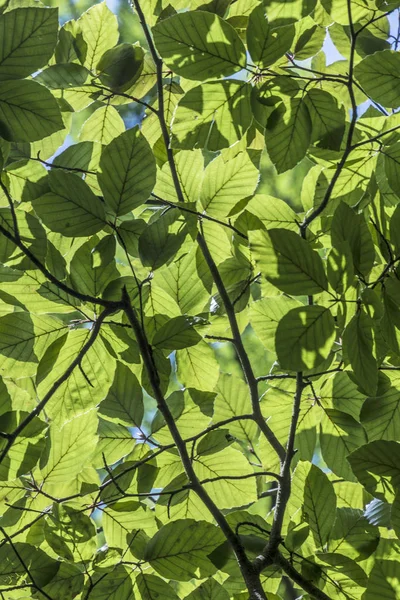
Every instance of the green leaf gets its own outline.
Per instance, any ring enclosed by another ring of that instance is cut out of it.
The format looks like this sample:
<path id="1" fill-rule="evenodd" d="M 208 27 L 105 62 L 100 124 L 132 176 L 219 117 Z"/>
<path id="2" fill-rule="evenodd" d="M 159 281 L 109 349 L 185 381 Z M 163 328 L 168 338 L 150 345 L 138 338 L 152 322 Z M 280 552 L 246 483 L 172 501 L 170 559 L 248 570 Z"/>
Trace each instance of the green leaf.
<path id="1" fill-rule="evenodd" d="M 62 322 L 47 315 L 43 316 L 37 316 L 24 312 L 16 312 L 0 317 L 0 369 L 1 373 L 8 376 L 30 376 L 35 374 L 37 366 L 47 347 L 49 345 L 65 332 L 65 326 Z"/>
<path id="2" fill-rule="evenodd" d="M 264 4 L 265 4 L 267 14 L 270 20 L 274 22 L 275 25 L 280 26 L 285 25 L 288 23 L 294 23 L 310 14 L 314 9 L 316 4 L 316 0 L 296 0 L 293 2 L 287 3 L 283 3 L 279 0 L 265 0 Z"/>
<path id="3" fill-rule="evenodd" d="M 130 431 L 125 427 L 116 423 L 110 422 L 109 420 L 99 419 L 99 424 L 98 431 L 99 441 L 96 448 L 96 452 L 92 463 L 95 468 L 105 468 L 105 464 L 109 466 L 116 463 L 128 455 L 133 449 L 135 442 Z"/>
<path id="4" fill-rule="evenodd" d="M 247 30 L 247 44 L 252 59 L 255 64 L 260 67 L 267 67 L 275 62 L 289 51 L 295 34 L 294 26 L 282 27 L 274 29 L 268 23 L 264 7 L 259 4 L 250 15 Z"/>
<path id="5" fill-rule="evenodd" d="M 213 350 L 206 342 L 201 342 L 195 346 L 177 351 L 176 359 L 177 361 L 177 373 L 179 381 L 186 387 L 192 387 L 204 391 L 212 391 L 217 383 L 219 375 L 219 366 Z"/>
<path id="6" fill-rule="evenodd" d="M 159 286 L 164 290 L 175 300 L 183 314 L 195 315 L 203 309 L 209 301 L 209 295 L 198 274 L 196 260 L 196 248 L 192 250 L 174 262 L 163 267 L 157 273 Z"/>
<path id="7" fill-rule="evenodd" d="M 222 585 L 214 579 L 210 579 L 203 583 L 189 594 L 189 595 L 185 597 L 185 600 L 229 600 L 229 595 Z"/>
<path id="8" fill-rule="evenodd" d="M 362 446 L 350 454 L 348 458 L 351 467 L 357 478 L 369 492 L 377 496 L 382 497 L 382 493 L 380 485 L 383 478 L 391 480 L 392 485 L 396 490 L 400 485 L 400 444 L 394 441 L 378 440 Z"/>
<path id="9" fill-rule="evenodd" d="M 251 402 L 247 385 L 244 381 L 233 375 L 221 374 L 216 388 L 217 396 L 214 403 L 214 408 L 213 419 L 214 423 L 242 415 L 251 414 Z M 257 425 L 251 420 L 244 419 L 235 421 L 225 426 L 229 431 L 231 435 L 240 440 L 245 441 L 251 447 L 257 439 Z"/>
<path id="10" fill-rule="evenodd" d="M 275 297 L 265 297 L 258 301 L 251 304 L 250 311 L 250 322 L 258 338 L 267 349 L 272 352 L 276 352 L 275 345 L 275 334 L 279 323 L 284 316 L 292 309 L 300 306 L 300 303 L 295 300 L 283 295 Z"/>
<path id="11" fill-rule="evenodd" d="M 196 150 L 192 151 L 180 151 L 175 156 L 175 161 L 176 169 L 184 198 L 188 202 L 197 202 L 200 192 L 203 179 L 204 159 L 201 150 Z M 157 183 L 153 193 L 171 202 L 179 203 L 179 200 L 176 191 L 169 164 L 165 163 L 161 169 L 157 174 Z"/>
<path id="12" fill-rule="evenodd" d="M 395 497 L 391 508 L 390 515 L 391 524 L 398 538 L 400 538 L 400 493 L 398 490 Z M 386 527 L 388 525 L 385 523 Z"/>
<path id="13" fill-rule="evenodd" d="M 357 272 L 365 277 L 369 274 L 374 263 L 375 255 L 375 250 L 371 235 L 364 217 L 362 214 L 358 214 L 342 201 L 335 212 L 332 220 L 331 229 L 331 233 L 332 245 L 340 250 L 343 246 L 343 242 L 349 244 L 355 268 Z"/>
<path id="14" fill-rule="evenodd" d="M 15 142 L 30 142 L 44 138 L 64 128 L 59 106 L 49 90 L 34 81 L 28 80 L 20 81 L 3 81 L 0 90 L 0 131 L 3 138 Z"/>
<path id="15" fill-rule="evenodd" d="M 389 187 L 394 191 L 397 196 L 400 195 L 400 181 L 398 171 L 399 171 L 400 155 L 400 142 L 396 142 L 396 143 L 386 147 L 383 155 L 383 159 L 384 169 Z M 397 220 L 397 215 L 394 219 L 392 215 L 391 223 Z M 396 216 L 399 212 L 397 210 Z"/>
<path id="16" fill-rule="evenodd" d="M 189 79 L 202 80 L 217 76 L 229 76 L 247 66 L 244 46 L 233 27 L 216 15 L 208 12 L 198 11 L 191 11 L 175 15 L 158 23 L 153 29 L 154 39 L 158 50 L 168 67 L 180 75 Z"/>
<path id="17" fill-rule="evenodd" d="M 101 170 L 98 176 L 99 183 L 104 196 L 105 202 L 117 216 L 124 215 L 145 202 L 156 183 L 156 169 L 155 160 L 148 143 L 137 127 L 121 134 L 108 145 L 102 154 L 100 165 Z"/>
<path id="18" fill-rule="evenodd" d="M 357 421 L 359 421 L 361 408 L 365 400 L 365 396 L 360 391 L 348 372 L 339 372 L 324 380 L 320 390 L 320 396 L 322 404 L 328 408 L 332 408 L 341 412 L 344 412 L 352 416 Z"/>
<path id="19" fill-rule="evenodd" d="M 343 588 L 348 583 L 348 579 L 350 579 L 361 587 L 363 588 L 367 587 L 368 578 L 364 570 L 355 561 L 348 557 L 340 554 L 328 553 L 318 553 L 317 555 L 319 560 L 329 565 L 329 571 L 334 572 L 335 584 L 342 584 Z"/>
<path id="20" fill-rule="evenodd" d="M 90 116 L 83 125 L 79 135 L 80 141 L 89 141 L 98 142 L 104 145 L 108 145 L 114 138 L 125 131 L 125 127 L 124 122 L 115 108 L 111 105 L 107 105 L 99 108 L 93 113 Z"/>
<path id="21" fill-rule="evenodd" d="M 175 521 L 163 526 L 149 542 L 146 549 L 145 558 L 160 575 L 168 579 L 172 577 L 179 581 L 188 581 L 197 576 L 198 571 L 205 577 L 212 575 L 216 569 L 207 556 L 224 541 L 223 534 L 218 528 L 210 523 L 188 519 Z"/>
<path id="22" fill-rule="evenodd" d="M 118 361 L 113 382 L 113 383 L 106 397 L 101 403 L 99 407 L 99 414 L 108 419 L 129 427 L 140 427 L 143 419 L 144 411 L 142 389 L 134 373 L 126 366 Z"/>
<path id="23" fill-rule="evenodd" d="M 398 582 L 400 575 L 400 571 L 398 561 L 385 559 L 376 560 L 369 577 L 367 589 L 363 597 L 367 600 L 373 600 L 377 597 L 383 600 L 394 600 L 397 598 L 399 590 Z"/>
<path id="24" fill-rule="evenodd" d="M 15 214 L 21 239 L 24 243 L 39 260 L 44 261 L 47 252 L 46 237 L 45 231 L 37 218 L 31 214 L 17 208 Z M 24 256 L 13 242 L 4 237 L 0 237 L 0 251 L 1 261 L 11 267 L 21 270 L 21 269 L 32 270 L 37 268 L 28 257 Z M 4 229 L 14 236 L 14 224 L 10 208 L 0 208 L 0 221 Z"/>
<path id="25" fill-rule="evenodd" d="M 26 543 L 14 542 L 12 546 L 9 544 L 2 545 L 0 549 L 0 586 L 15 586 L 23 584 L 26 580 L 27 575 L 26 568 L 37 585 L 41 587 L 49 583 L 56 574 L 59 568 L 60 563 L 49 557 L 41 549 Z"/>
<path id="26" fill-rule="evenodd" d="M 80 368 L 75 368 L 66 381 L 53 393 L 46 406 L 46 412 L 55 424 L 61 427 L 63 423 L 96 407 L 106 395 L 112 383 L 115 367 L 114 354 L 110 354 L 104 340 L 98 338 L 81 360 Z M 90 328 L 79 328 L 69 332 L 64 344 L 60 347 L 58 340 L 48 347 L 39 364 L 36 384 L 40 398 L 49 392 L 57 380 L 63 375 L 70 366 L 72 361 L 82 350 L 91 335 Z"/>
<path id="27" fill-rule="evenodd" d="M 41 458 L 41 474 L 44 480 L 48 484 L 60 484 L 68 482 L 78 474 L 84 466 L 88 464 L 95 450 L 97 441 L 97 435 L 98 419 L 95 411 L 90 411 L 74 418 L 66 423 L 59 429 L 53 425 L 50 435 L 47 441 L 47 446 L 45 452 Z"/>
<path id="28" fill-rule="evenodd" d="M 322 456 L 327 465 L 332 471 L 336 475 L 350 481 L 355 481 L 355 478 L 346 459 L 348 455 L 358 447 L 367 442 L 367 436 L 362 426 L 350 414 L 333 409 L 325 409 L 321 420 L 320 429 L 320 443 Z"/>
<path id="29" fill-rule="evenodd" d="M 208 214 L 218 218 L 222 218 L 228 216 L 243 199 L 252 195 L 256 189 L 259 179 L 259 173 L 247 153 L 243 152 L 238 154 L 236 157 L 229 160 L 225 160 L 222 154 L 212 161 L 205 170 L 203 183 L 200 196 L 200 203 L 203 210 Z"/>
<path id="30" fill-rule="evenodd" d="M 179 598 L 171 586 L 164 580 L 152 574 L 141 574 L 136 577 L 136 583 L 142 600 L 157 600 L 160 598 L 167 600 L 179 600 Z"/>
<path id="31" fill-rule="evenodd" d="M 0 51 L 0 81 L 24 78 L 45 65 L 51 58 L 57 41 L 58 21 L 58 10 L 54 8 L 28 7 L 21 6 L 14 10 L 10 10 L 0 16 L 0 37 L 2 41 L 2 47 Z"/>
<path id="32" fill-rule="evenodd" d="M 336 506 L 336 496 L 332 484 L 324 473 L 313 464 L 306 479 L 304 493 L 304 504 L 303 511 L 312 531 L 315 542 L 318 547 L 322 547 L 327 541 L 331 532 L 335 518 Z"/>
<path id="33" fill-rule="evenodd" d="M 359 83 L 370 98 L 388 108 L 396 108 L 399 106 L 400 82 L 399 72 L 400 68 L 400 57 L 398 53 L 392 50 L 384 50 L 373 54 L 364 58 L 361 62 L 356 65 L 354 71 L 355 76 Z"/>
<path id="34" fill-rule="evenodd" d="M 173 209 L 168 212 L 164 212 L 146 228 L 139 238 L 139 253 L 143 266 L 151 267 L 152 270 L 157 269 L 170 260 L 181 246 L 187 234 L 187 230 L 184 225 L 178 223 L 177 218 L 181 218 L 178 214 L 178 209 Z M 174 226 L 178 224 L 179 229 Z"/>
<path id="35" fill-rule="evenodd" d="M 84 584 L 84 576 L 78 567 L 67 562 L 60 562 L 57 573 L 46 586 L 43 587 L 44 592 L 53 597 L 56 595 L 60 600 L 71 600 L 82 591 Z"/>
<path id="36" fill-rule="evenodd" d="M 47 176 L 47 172 L 43 165 L 33 160 L 22 160 L 12 163 L 6 170 L 8 176 L 11 195 L 15 199 L 24 202 L 29 202 L 41 195 L 49 191 Z"/>
<path id="37" fill-rule="evenodd" d="M 335 150 L 340 150 L 341 144 L 345 129 L 345 110 L 343 106 L 338 106 L 338 101 L 334 96 L 323 90 L 313 88 L 308 91 L 305 97 L 305 101 L 307 105 L 311 119 L 312 126 L 311 141 L 320 147 Z"/>
<path id="38" fill-rule="evenodd" d="M 96 233 L 105 227 L 106 223 L 104 205 L 81 178 L 72 173 L 54 169 L 49 174 L 49 180 L 52 191 L 34 200 L 34 209 L 47 227 L 68 237 L 85 237 Z"/>
<path id="39" fill-rule="evenodd" d="M 144 50 L 139 46 L 135 46 L 126 43 L 122 43 L 106 51 L 101 58 L 96 67 L 102 84 L 114 90 L 123 92 L 133 85 L 133 84 L 139 77 L 143 67 Z"/>
<path id="40" fill-rule="evenodd" d="M 77 22 L 80 34 L 76 41 L 78 49 L 78 53 L 82 64 L 92 71 L 96 66 L 103 54 L 117 44 L 119 35 L 117 17 L 110 10 L 104 1 L 93 6 L 81 15 Z"/>
<path id="41" fill-rule="evenodd" d="M 70 267 L 71 273 L 71 281 L 74 288 L 82 293 L 94 296 L 99 296 L 110 281 L 116 279 L 119 275 L 115 262 L 115 253 L 116 245 L 114 237 L 110 236 L 106 236 L 100 240 L 96 236 L 81 246 L 74 255 L 71 261 Z"/>
<path id="42" fill-rule="evenodd" d="M 343 349 L 346 360 L 352 367 L 356 380 L 360 387 L 367 395 L 374 396 L 376 392 L 378 380 L 378 372 L 376 360 L 373 354 L 373 345 L 372 320 L 365 311 L 361 309 L 352 318 L 346 327 L 343 334 Z"/>
<path id="43" fill-rule="evenodd" d="M 373 553 L 376 549 L 379 539 L 379 532 L 378 528 L 370 524 L 364 515 L 362 510 L 349 507 L 338 507 L 336 511 L 336 520 L 330 536 L 329 547 L 329 552 L 340 553 L 357 561 L 362 561 Z"/>
<path id="44" fill-rule="evenodd" d="M 155 346 L 163 349 L 176 350 L 186 348 L 197 344 L 202 338 L 193 327 L 194 321 L 184 316 L 178 316 L 170 320 L 159 328 L 153 337 L 152 344 Z"/>
<path id="45" fill-rule="evenodd" d="M 274 285 L 279 289 L 288 294 L 302 295 L 307 294 L 312 295 L 327 289 L 328 284 L 322 261 L 317 252 L 311 249 L 308 243 L 295 233 L 285 229 L 271 229 L 267 232 L 260 231 L 250 232 L 251 249 L 263 275 Z"/>
<path id="46" fill-rule="evenodd" d="M 257 217 L 267 229 L 276 228 L 283 228 L 292 230 L 298 233 L 298 225 L 296 221 L 297 216 L 293 209 L 284 201 L 269 195 L 259 194 L 255 194 L 246 206 L 246 210 Z"/>
<path id="47" fill-rule="evenodd" d="M 94 585 L 93 589 L 90 592 L 90 596 L 92 596 L 92 600 L 135 600 L 135 598 L 132 587 L 132 582 L 129 570 L 123 565 L 118 565 L 110 572 L 102 573 L 102 575 L 97 574 L 100 580 L 98 585 Z"/>
<path id="48" fill-rule="evenodd" d="M 278 358 L 281 368 L 296 371 L 301 371 L 315 368 L 325 360 L 330 354 L 335 337 L 335 322 L 328 308 L 314 305 L 294 308 L 282 317 L 277 327 L 275 345 Z"/>
<path id="49" fill-rule="evenodd" d="M 68 63 L 64 64 L 60 64 L 52 65 L 42 71 L 35 77 L 35 81 L 51 89 L 65 89 L 83 86 L 87 81 L 90 76 L 90 72 L 83 66 L 75 63 Z"/>
<path id="50" fill-rule="evenodd" d="M 107 507 L 104 514 L 103 525 L 105 535 L 108 545 L 117 548 L 123 549 L 130 544 L 130 536 L 140 527 L 152 534 L 156 530 L 154 513 L 137 502 L 129 500 L 113 503 L 112 508 Z"/>
<path id="51" fill-rule="evenodd" d="M 230 146 L 239 140 L 246 132 L 250 126 L 252 119 L 250 100 L 251 87 L 247 83 L 228 79 L 220 82 L 216 81 L 205 83 L 188 91 L 178 104 L 172 124 L 172 147 L 182 149 L 206 148 L 213 152 Z"/>
<path id="52" fill-rule="evenodd" d="M 311 141 L 312 127 L 312 123 L 306 103 L 302 98 L 289 99 L 287 103 L 281 102 L 279 106 L 275 109 L 269 117 L 266 125 L 265 136 L 267 150 L 271 160 L 275 166 L 278 173 L 282 173 L 296 166 L 304 157 Z"/>
<path id="53" fill-rule="evenodd" d="M 226 448 L 221 451 L 216 453 L 197 456 L 194 463 L 194 467 L 196 474 L 200 480 L 205 482 L 203 486 L 217 506 L 224 508 L 230 508 L 243 506 L 255 502 L 257 498 L 256 478 L 251 476 L 254 472 L 253 468 L 249 463 L 246 457 L 240 452 L 232 448 Z M 208 482 L 210 479 L 215 481 Z"/>
<path id="54" fill-rule="evenodd" d="M 381 395 L 371 398 L 367 398 L 362 408 L 361 415 L 361 421 L 367 432 L 369 441 L 382 439 L 385 440 L 398 440 L 400 433 L 400 392 L 398 389 L 398 381 L 396 378 L 390 387 Z"/>
<path id="55" fill-rule="evenodd" d="M 335 247 L 332 247 L 329 252 L 327 259 L 327 272 L 329 282 L 333 289 L 339 293 L 346 292 L 349 287 L 353 284 L 354 278 L 354 268 L 353 259 L 350 246 L 346 240 L 342 242 L 337 242 Z"/>

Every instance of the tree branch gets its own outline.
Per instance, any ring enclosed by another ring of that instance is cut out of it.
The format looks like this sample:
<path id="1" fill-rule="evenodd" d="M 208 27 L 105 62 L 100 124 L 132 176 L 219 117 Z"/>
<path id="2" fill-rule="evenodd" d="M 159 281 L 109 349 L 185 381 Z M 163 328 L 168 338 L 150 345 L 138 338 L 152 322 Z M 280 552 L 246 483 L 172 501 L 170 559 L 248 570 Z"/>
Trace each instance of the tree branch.
<path id="1" fill-rule="evenodd" d="M 278 551 L 275 558 L 275 564 L 279 565 L 290 578 L 290 579 L 296 583 L 313 598 L 316 600 L 331 600 L 330 597 L 317 587 L 311 582 L 302 576 L 286 558 Z"/>
<path id="2" fill-rule="evenodd" d="M 304 219 L 300 226 L 300 232 L 304 240 L 306 236 L 306 231 L 310 224 L 324 211 L 328 204 L 335 186 L 349 156 L 353 150 L 352 141 L 357 119 L 357 105 L 353 86 L 354 82 L 353 76 L 355 56 L 355 46 L 357 38 L 352 18 L 351 4 L 351 0 L 347 0 L 348 13 L 350 26 L 351 47 L 350 51 L 349 68 L 349 72 L 347 84 L 352 108 L 352 114 L 348 131 L 345 149 L 326 191 L 323 199 L 318 207 L 312 211 L 310 215 Z"/>
<path id="3" fill-rule="evenodd" d="M 168 406 L 160 387 L 160 381 L 157 369 L 153 359 L 152 352 L 129 298 L 125 287 L 123 293 L 124 310 L 137 340 L 141 356 L 149 378 L 150 383 L 157 406 L 165 421 L 176 446 L 191 488 L 202 501 L 221 529 L 232 548 L 234 552 L 251 595 L 251 600 L 266 600 L 259 578 L 246 554 L 244 549 L 239 539 L 233 531 L 224 516 L 203 487 L 195 472 L 185 444 L 176 425 L 175 420 Z"/>
<path id="4" fill-rule="evenodd" d="M 254 419 L 262 432 L 278 455 L 283 463 L 285 456 L 285 451 L 283 447 L 276 437 L 271 428 L 267 424 L 261 411 L 259 400 L 257 379 L 254 374 L 249 358 L 243 344 L 234 308 L 224 285 L 217 267 L 210 253 L 205 238 L 200 232 L 197 237 L 198 243 L 209 268 L 212 276 L 225 308 L 232 332 L 235 348 L 247 383 L 249 388 Z"/>
<path id="5" fill-rule="evenodd" d="M 293 404 L 292 416 L 290 425 L 285 459 L 282 466 L 280 474 L 280 482 L 276 502 L 273 522 L 270 535 L 269 540 L 261 555 L 255 559 L 254 563 L 257 569 L 261 572 L 265 567 L 274 563 L 277 552 L 282 539 L 281 534 L 286 507 L 291 493 L 291 464 L 295 451 L 294 447 L 296 431 L 299 417 L 302 392 L 304 388 L 304 383 L 302 377 L 302 373 L 298 372 L 296 378 L 296 389 Z"/>

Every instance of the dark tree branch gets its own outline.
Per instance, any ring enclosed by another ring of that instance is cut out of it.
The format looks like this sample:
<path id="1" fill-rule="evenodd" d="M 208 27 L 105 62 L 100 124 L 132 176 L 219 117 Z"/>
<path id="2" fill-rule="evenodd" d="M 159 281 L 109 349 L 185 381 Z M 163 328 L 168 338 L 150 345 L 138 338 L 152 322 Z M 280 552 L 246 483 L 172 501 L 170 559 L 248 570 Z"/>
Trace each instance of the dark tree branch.
<path id="1" fill-rule="evenodd" d="M 351 0 L 347 0 L 348 13 L 350 26 L 350 32 L 351 44 L 349 64 L 349 71 L 347 85 L 352 109 L 352 113 L 348 131 L 345 149 L 335 171 L 326 191 L 324 197 L 319 206 L 310 213 L 303 221 L 300 226 L 301 235 L 305 239 L 307 229 L 312 222 L 325 210 L 328 204 L 335 186 L 349 156 L 353 150 L 352 141 L 357 119 L 357 105 L 354 90 L 354 74 L 355 46 L 357 38 L 357 34 L 354 29 L 351 7 Z"/>
<path id="2" fill-rule="evenodd" d="M 331 600 L 331 598 L 311 582 L 301 575 L 287 559 L 279 552 L 275 555 L 275 564 L 279 565 L 288 576 L 293 581 L 297 584 L 313 598 L 316 600 Z"/>
<path id="3" fill-rule="evenodd" d="M 200 248 L 207 263 L 216 286 L 226 310 L 232 333 L 235 347 L 245 378 L 249 388 L 254 419 L 262 432 L 278 455 L 282 462 L 285 456 L 285 450 L 267 423 L 261 411 L 259 400 L 257 379 L 254 374 L 249 358 L 243 344 L 234 308 L 224 285 L 217 267 L 210 253 L 205 239 L 202 233 L 198 233 L 197 240 Z"/>
<path id="4" fill-rule="evenodd" d="M 167 425 L 176 446 L 191 488 L 202 501 L 221 529 L 234 551 L 250 593 L 252 600 L 267 600 L 259 578 L 247 556 L 239 539 L 232 530 L 224 516 L 210 497 L 199 480 L 195 472 L 185 444 L 178 429 L 174 418 L 168 406 L 160 387 L 160 381 L 157 369 L 153 359 L 152 352 L 133 308 L 125 288 L 123 294 L 124 310 L 137 340 L 141 356 L 149 378 L 150 383 L 157 406 Z"/>
<path id="5" fill-rule="evenodd" d="M 279 546 L 282 541 L 281 535 L 286 506 L 291 494 L 291 464 L 295 451 L 294 447 L 296 431 L 300 412 L 300 407 L 302 392 L 304 388 L 304 383 L 302 377 L 302 373 L 298 373 L 296 377 L 296 388 L 293 405 L 292 417 L 289 432 L 285 459 L 282 466 L 280 474 L 280 483 L 277 495 L 273 522 L 270 535 L 269 540 L 261 556 L 257 557 L 254 563 L 257 569 L 261 571 L 266 567 L 274 563 Z"/>

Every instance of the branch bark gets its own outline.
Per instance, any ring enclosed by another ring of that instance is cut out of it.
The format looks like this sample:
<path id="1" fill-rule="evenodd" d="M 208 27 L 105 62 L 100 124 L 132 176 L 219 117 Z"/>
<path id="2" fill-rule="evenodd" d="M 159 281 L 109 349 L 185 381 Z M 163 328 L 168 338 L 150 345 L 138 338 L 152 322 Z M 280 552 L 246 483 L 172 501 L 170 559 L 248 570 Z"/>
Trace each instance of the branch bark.
<path id="1" fill-rule="evenodd" d="M 158 408 L 164 419 L 174 441 L 191 488 L 202 501 L 221 529 L 230 544 L 239 564 L 244 579 L 250 594 L 250 600 L 267 600 L 262 587 L 259 576 L 248 557 L 238 537 L 231 528 L 224 516 L 208 494 L 199 480 L 195 472 L 183 438 L 182 438 L 162 392 L 158 372 L 152 356 L 152 351 L 135 311 L 132 306 L 126 288 L 123 293 L 124 310 L 135 335 L 143 361 Z"/>
<path id="2" fill-rule="evenodd" d="M 269 565 L 276 563 L 276 558 L 279 546 L 282 541 L 282 536 L 281 536 L 284 517 L 288 500 L 289 500 L 291 491 L 291 464 L 295 451 L 294 447 L 296 431 L 299 417 L 302 393 L 305 386 L 301 373 L 299 372 L 296 377 L 296 389 L 293 404 L 292 415 L 287 444 L 285 459 L 281 468 L 280 477 L 275 508 L 274 517 L 269 540 L 261 555 L 255 559 L 254 564 L 257 570 L 260 572 Z"/>

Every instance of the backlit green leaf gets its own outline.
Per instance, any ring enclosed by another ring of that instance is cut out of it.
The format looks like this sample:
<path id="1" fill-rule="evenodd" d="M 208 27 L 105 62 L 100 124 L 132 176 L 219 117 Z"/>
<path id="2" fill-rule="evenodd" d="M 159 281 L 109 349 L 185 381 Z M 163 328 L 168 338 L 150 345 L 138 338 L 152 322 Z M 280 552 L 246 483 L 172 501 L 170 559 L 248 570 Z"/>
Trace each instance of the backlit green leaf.
<path id="1" fill-rule="evenodd" d="M 172 126 L 172 146 L 181 149 L 206 148 L 213 151 L 228 147 L 238 141 L 248 129 L 252 120 L 250 101 L 250 88 L 247 83 L 228 79 L 220 82 L 209 82 L 193 88 L 180 100 L 176 110 Z"/>
<path id="2" fill-rule="evenodd" d="M 327 280 L 322 261 L 318 254 L 310 248 L 308 244 L 292 231 L 281 229 L 271 229 L 267 232 L 251 232 L 250 240 L 253 253 L 263 275 L 274 285 L 286 293 L 298 295 L 305 294 L 312 294 L 320 292 L 328 287 Z"/>
<path id="3" fill-rule="evenodd" d="M 58 12 L 56 8 L 28 7 L 20 6 L 14 10 L 10 10 L 0 16 L 0 37 L 2 41 L 2 48 L 0 52 L 0 80 L 20 79 L 29 75 L 46 65 L 54 50 L 57 38 L 58 22 Z"/>
<path id="4" fill-rule="evenodd" d="M 165 525 L 159 531 L 150 541 L 146 549 L 146 559 L 160 575 L 168 578 L 172 576 L 179 581 L 188 581 L 196 576 L 197 568 L 205 576 L 214 574 L 215 568 L 207 557 L 223 540 L 220 530 L 210 523 L 202 521 L 197 522 L 190 519 L 176 521 Z"/>
<path id="5" fill-rule="evenodd" d="M 156 178 L 155 162 L 148 144 L 146 140 L 136 127 L 123 133 L 108 144 L 102 155 L 100 163 L 100 172 L 98 176 L 99 183 L 103 193 L 105 202 L 117 216 L 127 213 L 144 203 L 155 184 Z"/>
<path id="6" fill-rule="evenodd" d="M 86 236 L 99 232 L 106 224 L 104 205 L 83 180 L 74 174 L 60 170 L 52 170 L 49 176 L 49 180 L 52 191 L 33 201 L 35 210 L 46 226 L 50 229 L 69 237 Z"/>
<path id="7" fill-rule="evenodd" d="M 306 306 L 292 309 L 282 317 L 277 326 L 275 343 L 277 355 L 281 368 L 296 371 L 300 371 L 316 367 L 327 358 L 331 350 L 335 337 L 335 330 L 334 321 L 329 309 L 319 306 Z"/>
<path id="8" fill-rule="evenodd" d="M 318 547 L 322 547 L 327 541 L 335 519 L 336 503 L 336 498 L 333 486 L 326 475 L 316 466 L 312 465 L 305 483 L 304 498 L 304 513 L 312 531 L 315 542 Z"/>
<path id="9" fill-rule="evenodd" d="M 200 11 L 195 11 L 175 15 L 159 23 L 153 30 L 157 48 L 169 68 L 186 78 L 200 81 L 217 76 L 228 76 L 238 71 L 246 65 L 245 49 L 238 35 L 230 25 L 212 13 Z"/>
<path id="10" fill-rule="evenodd" d="M 44 138 L 64 128 L 59 107 L 49 90 L 35 82 L 30 80 L 16 81 L 2 81 L 0 92 L 0 128 L 1 136 L 10 141 L 17 142 L 30 142 Z"/>

